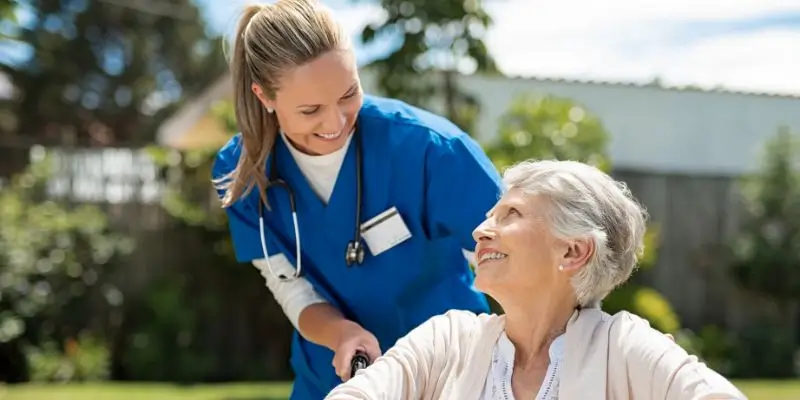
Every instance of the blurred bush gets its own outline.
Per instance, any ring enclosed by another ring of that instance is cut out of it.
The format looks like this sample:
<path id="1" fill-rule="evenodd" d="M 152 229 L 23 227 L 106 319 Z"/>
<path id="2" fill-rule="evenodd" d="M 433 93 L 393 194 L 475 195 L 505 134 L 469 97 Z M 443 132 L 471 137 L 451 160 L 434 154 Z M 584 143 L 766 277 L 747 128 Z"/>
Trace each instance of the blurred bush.
<path id="1" fill-rule="evenodd" d="M 759 172 L 743 178 L 740 185 L 747 214 L 741 231 L 729 246 L 734 261 L 731 267 L 732 276 L 740 286 L 771 299 L 778 303 L 784 317 L 793 309 L 796 316 L 800 296 L 800 138 L 782 128 L 766 145 L 763 166 Z"/>
<path id="2" fill-rule="evenodd" d="M 26 352 L 31 376 L 30 380 L 36 382 L 62 382 L 85 381 L 100 381 L 108 379 L 110 372 L 110 353 L 106 344 L 86 333 L 81 333 L 78 338 L 70 338 L 61 346 L 52 341 L 45 342 L 39 347 L 29 347 Z"/>
<path id="3" fill-rule="evenodd" d="M 514 163 L 528 159 L 552 159 L 580 161 L 594 166 L 610 174 L 612 165 L 608 150 L 610 135 L 599 118 L 584 107 L 571 99 L 543 94 L 523 94 L 516 98 L 501 119 L 499 128 L 498 139 L 484 146 L 486 153 L 501 171 Z M 654 289 L 637 284 L 635 278 L 610 294 L 603 304 L 604 310 L 611 313 L 626 309 L 646 319 L 656 328 L 664 332 L 676 332 L 680 327 L 679 319 L 668 301 Z M 650 268 L 655 264 L 658 244 L 658 229 L 653 224 L 645 235 L 645 252 L 640 261 L 640 268 Z"/>
<path id="4" fill-rule="evenodd" d="M 744 222 L 738 234 L 729 244 L 730 274 L 739 286 L 777 305 L 778 314 L 757 323 L 741 333 L 734 372 L 737 376 L 758 377 L 785 377 L 794 375 L 794 355 L 798 348 L 798 317 L 800 313 L 800 138 L 782 127 L 765 145 L 762 165 L 759 171 L 741 178 L 740 188 L 745 209 Z"/>
<path id="5" fill-rule="evenodd" d="M 28 378 L 25 368 L 26 360 L 23 349 L 53 343 L 61 343 L 87 329 L 94 330 L 101 334 L 109 334 L 114 329 L 108 314 L 95 314 L 89 311 L 100 305 L 114 308 L 120 306 L 123 300 L 120 292 L 110 281 L 114 266 L 133 249 L 133 242 L 124 236 L 111 230 L 103 211 L 93 206 L 70 207 L 48 199 L 45 186 L 52 167 L 48 159 L 43 156 L 33 162 L 26 171 L 14 177 L 0 195 L 0 273 L 0 358 L 8 362 L 0 363 L 0 380 L 17 381 Z M 36 153 L 44 156 L 44 150 Z"/>
<path id="6" fill-rule="evenodd" d="M 736 348 L 736 339 L 735 335 L 715 325 L 707 325 L 697 332 L 694 332 L 688 329 L 682 329 L 674 334 L 677 343 L 683 347 L 688 353 L 696 355 L 711 368 L 717 372 L 725 376 L 730 377 L 733 369 L 732 359 Z"/>
<path id="7" fill-rule="evenodd" d="M 608 173 L 612 167 L 607 151 L 610 135 L 606 130 L 599 118 L 571 99 L 541 94 L 523 94 L 513 100 L 508 110 L 500 119 L 497 139 L 484 146 L 486 153 L 501 171 L 513 164 L 528 159 L 552 159 L 581 161 L 595 166 Z"/>
<path id="8" fill-rule="evenodd" d="M 123 344 L 117 355 L 121 368 L 127 372 L 127 378 L 133 380 L 156 381 L 189 382 L 201 381 L 213 377 L 220 362 L 216 355 L 215 349 L 205 347 L 202 341 L 196 340 L 203 334 L 204 324 L 201 313 L 211 304 L 217 304 L 219 296 L 212 292 L 207 296 L 195 298 L 192 302 L 188 297 L 186 280 L 171 274 L 152 283 L 142 300 L 129 316 L 134 322 L 126 333 Z"/>
<path id="9" fill-rule="evenodd" d="M 797 351 L 797 340 L 789 329 L 787 331 L 785 322 L 769 318 L 760 318 L 749 323 L 735 338 L 731 359 L 730 376 L 736 378 L 759 379 L 769 379 L 790 378 L 798 376 L 795 366 L 795 355 Z"/>
<path id="10" fill-rule="evenodd" d="M 248 263 L 238 263 L 234 255 L 226 215 L 211 184 L 211 172 L 217 149 L 206 149 L 183 151 L 152 146 L 148 153 L 161 169 L 166 181 L 161 205 L 170 216 L 170 236 L 179 237 L 186 251 L 158 276 L 154 276 L 143 295 L 128 308 L 125 328 L 114 355 L 114 368 L 119 379 L 184 382 L 205 382 L 286 379 L 292 376 L 287 364 L 292 328 L 272 296 L 257 270 Z M 230 132 L 234 132 L 232 109 L 229 102 L 220 102 L 214 110 Z"/>

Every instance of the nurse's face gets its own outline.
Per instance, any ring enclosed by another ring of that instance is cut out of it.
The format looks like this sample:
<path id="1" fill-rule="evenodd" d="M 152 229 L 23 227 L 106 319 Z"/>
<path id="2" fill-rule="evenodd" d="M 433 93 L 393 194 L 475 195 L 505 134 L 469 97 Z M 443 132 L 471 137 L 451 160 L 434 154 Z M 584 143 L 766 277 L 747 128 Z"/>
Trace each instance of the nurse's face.
<path id="1" fill-rule="evenodd" d="M 350 49 L 330 51 L 306 64 L 288 71 L 281 77 L 274 99 L 263 99 L 266 106 L 275 110 L 281 129 L 298 150 L 308 154 L 317 155 L 329 154 L 343 147 L 354 127 L 363 99 L 355 57 Z"/>
<path id="2" fill-rule="evenodd" d="M 476 269 L 475 287 L 494 298 L 504 307 L 515 307 L 514 302 L 526 303 L 533 297 L 557 292 L 568 293 L 572 291 L 567 274 L 561 273 L 557 267 L 563 262 L 567 246 L 550 232 L 548 220 L 545 213 L 548 208 L 546 200 L 537 196 L 528 195 L 519 189 L 514 188 L 508 191 L 488 214 L 486 220 L 472 233 L 477 244 L 475 255 L 477 264 Z"/>

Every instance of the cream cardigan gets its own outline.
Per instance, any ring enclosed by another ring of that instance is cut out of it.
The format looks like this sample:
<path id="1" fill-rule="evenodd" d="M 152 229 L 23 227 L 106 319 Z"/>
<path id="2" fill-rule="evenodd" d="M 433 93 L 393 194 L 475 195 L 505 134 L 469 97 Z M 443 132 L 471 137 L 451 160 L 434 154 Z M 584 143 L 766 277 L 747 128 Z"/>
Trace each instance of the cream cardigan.
<path id="1" fill-rule="evenodd" d="M 664 335 L 650 327 L 647 321 L 624 311 L 613 316 L 596 309 L 584 309 L 574 313 L 568 322 L 565 337 L 565 350 L 559 395 L 559 400 L 679 400 L 746 399 L 744 395 L 723 377 L 708 368 Z M 330 400 L 381 399 L 416 400 L 421 399 L 478 400 L 490 367 L 492 350 L 504 328 L 505 317 L 454 310 L 432 318 L 402 338 L 370 367 L 358 372 L 355 377 L 333 389 L 326 398 Z"/>

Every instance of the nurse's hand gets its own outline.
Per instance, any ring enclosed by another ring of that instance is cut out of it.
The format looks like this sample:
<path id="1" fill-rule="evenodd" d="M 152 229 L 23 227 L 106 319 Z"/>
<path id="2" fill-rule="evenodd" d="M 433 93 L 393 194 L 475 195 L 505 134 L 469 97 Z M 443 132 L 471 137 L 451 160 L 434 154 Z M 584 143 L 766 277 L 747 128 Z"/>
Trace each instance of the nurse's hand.
<path id="1" fill-rule="evenodd" d="M 333 360 L 333 365 L 338 376 L 345 382 L 351 377 L 351 360 L 359 350 L 368 355 L 370 361 L 372 362 L 381 355 L 379 344 L 375 336 L 354 322 L 349 321 L 339 333 L 339 340 L 334 350 L 335 354 Z"/>

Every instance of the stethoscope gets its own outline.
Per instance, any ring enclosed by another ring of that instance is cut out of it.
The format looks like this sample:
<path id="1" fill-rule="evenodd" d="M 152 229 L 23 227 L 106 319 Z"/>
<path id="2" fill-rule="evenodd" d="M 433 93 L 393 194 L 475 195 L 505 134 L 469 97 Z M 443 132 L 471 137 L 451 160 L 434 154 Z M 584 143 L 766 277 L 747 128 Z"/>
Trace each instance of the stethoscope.
<path id="1" fill-rule="evenodd" d="M 296 279 L 300 276 L 302 268 L 301 257 L 301 242 L 294 193 L 290 186 L 279 176 L 277 168 L 275 145 L 273 145 L 271 157 L 271 166 L 266 186 L 264 196 L 271 187 L 281 187 L 288 193 L 296 245 L 296 266 L 295 271 L 290 278 L 283 274 L 275 275 L 270 262 L 266 242 L 263 212 L 265 205 L 263 199 L 259 195 L 259 227 L 262 251 L 270 274 L 284 282 Z M 348 242 L 345 253 L 345 261 L 348 267 L 362 264 L 365 257 L 365 250 L 361 240 L 360 220 L 362 187 L 361 156 L 362 150 L 357 128 L 352 132 L 356 147 L 355 151 L 356 161 L 356 210 L 354 239 Z"/>

